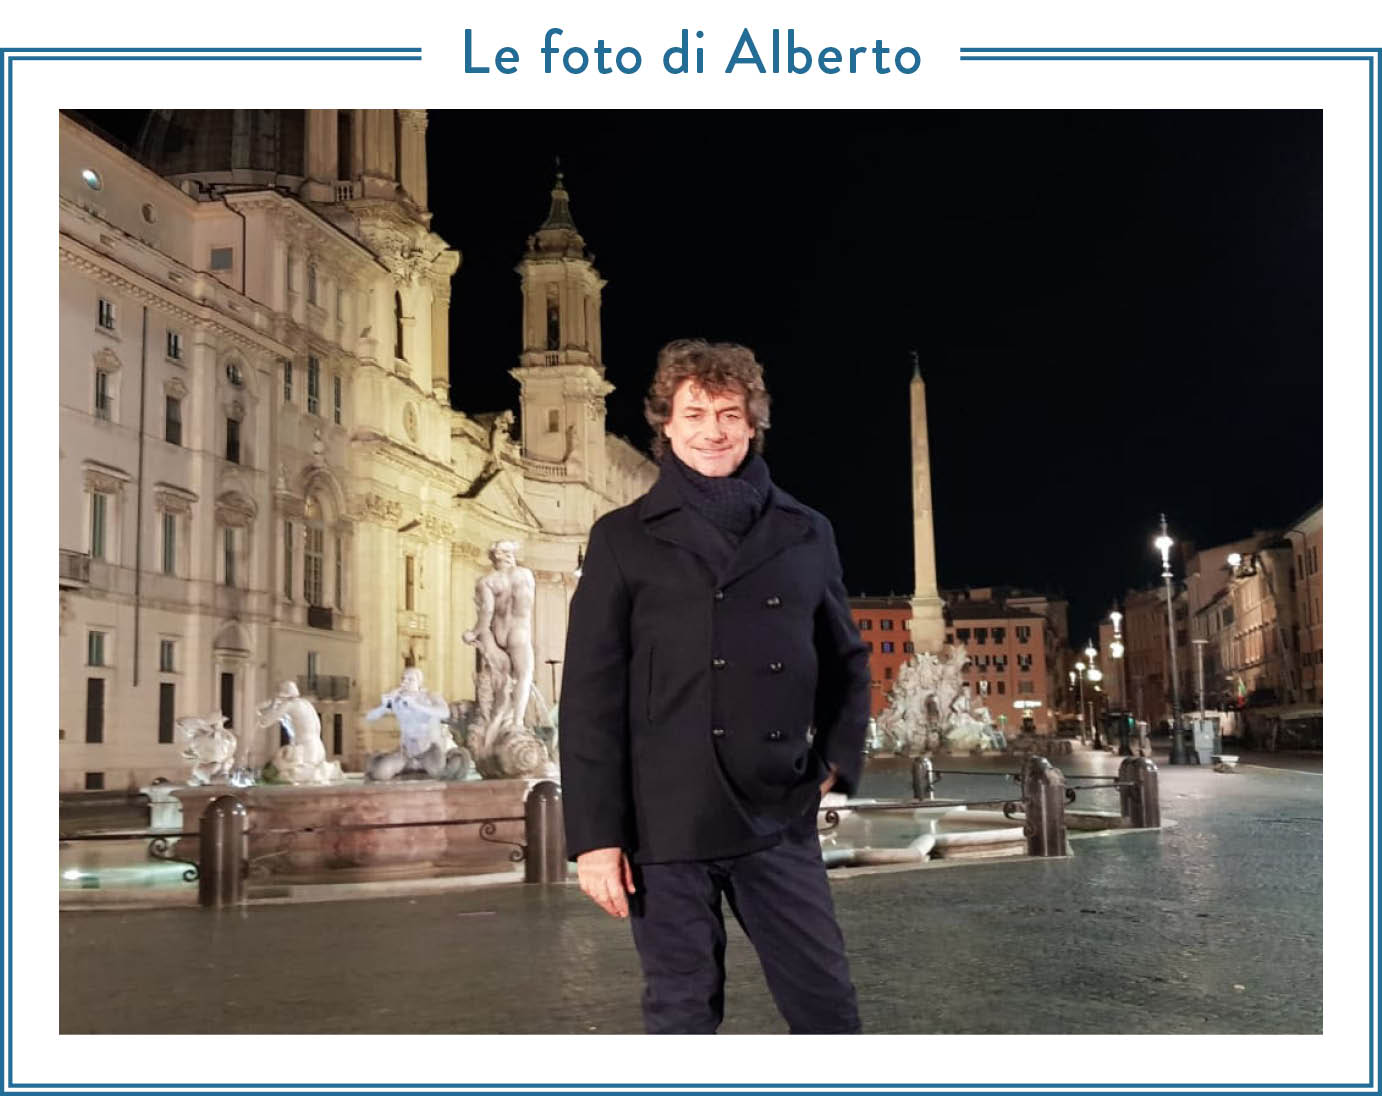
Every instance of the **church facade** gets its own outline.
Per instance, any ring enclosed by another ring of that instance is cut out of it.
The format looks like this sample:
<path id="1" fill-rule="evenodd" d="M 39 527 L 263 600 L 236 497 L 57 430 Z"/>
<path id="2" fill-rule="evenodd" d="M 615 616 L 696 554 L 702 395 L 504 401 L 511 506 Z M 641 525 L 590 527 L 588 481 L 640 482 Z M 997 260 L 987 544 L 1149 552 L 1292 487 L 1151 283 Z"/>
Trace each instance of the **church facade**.
<path id="1" fill-rule="evenodd" d="M 460 412 L 466 393 L 450 391 L 448 313 L 460 253 L 431 231 L 427 197 L 424 110 L 201 111 L 153 111 L 131 156 L 67 116 L 60 117 L 59 552 L 61 789 L 132 787 L 185 772 L 172 726 L 176 716 L 223 711 L 249 764 L 260 764 L 277 744 L 277 729 L 256 730 L 254 709 L 290 678 L 320 711 L 327 750 L 351 769 L 394 742 L 395 730 L 360 718 L 411 664 L 423 669 L 427 687 L 454 700 L 474 698 L 474 649 L 461 640 L 474 619 L 473 592 L 493 540 L 514 539 L 537 580 L 534 632 L 540 692 L 528 720 L 542 721 L 564 645 L 567 610 L 591 523 L 650 487 L 656 468 L 635 446 L 606 432 L 600 306 L 603 283 L 584 245 L 559 176 L 548 213 L 519 260 L 524 341 L 517 354 L 518 411 Z"/>

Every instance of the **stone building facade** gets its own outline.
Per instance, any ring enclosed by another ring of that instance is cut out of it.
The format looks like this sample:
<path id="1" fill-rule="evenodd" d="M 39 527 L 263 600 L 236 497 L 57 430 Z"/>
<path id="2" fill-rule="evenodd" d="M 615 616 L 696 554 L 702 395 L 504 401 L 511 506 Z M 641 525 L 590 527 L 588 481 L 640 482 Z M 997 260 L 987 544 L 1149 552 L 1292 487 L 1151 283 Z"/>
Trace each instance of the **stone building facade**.
<path id="1" fill-rule="evenodd" d="M 473 590 L 492 540 L 516 539 L 539 584 L 534 623 L 537 665 L 560 658 L 581 549 L 593 519 L 645 492 L 656 467 L 630 444 L 605 432 L 599 276 L 575 227 L 561 179 L 519 266 L 525 344 L 519 348 L 518 440 L 510 434 L 514 413 L 456 411 L 466 394 L 449 390 L 448 311 L 460 253 L 429 229 L 424 112 L 383 110 L 154 111 L 132 156 L 65 116 L 59 122 L 60 788 L 133 786 L 184 771 L 172 733 L 173 716 L 224 710 L 250 763 L 262 761 L 278 740 L 253 729 L 255 709 L 279 681 L 293 678 L 321 712 L 326 749 L 352 768 L 397 732 L 360 719 L 409 664 L 423 668 L 429 687 L 453 699 L 473 698 L 474 650 L 460 641 L 473 619 Z"/>

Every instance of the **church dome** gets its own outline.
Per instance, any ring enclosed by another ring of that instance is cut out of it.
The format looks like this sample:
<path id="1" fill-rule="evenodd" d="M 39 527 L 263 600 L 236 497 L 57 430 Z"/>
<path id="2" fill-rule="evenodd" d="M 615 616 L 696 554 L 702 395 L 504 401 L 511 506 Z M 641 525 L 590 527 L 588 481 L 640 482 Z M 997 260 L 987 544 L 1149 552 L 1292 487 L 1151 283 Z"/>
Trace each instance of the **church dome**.
<path id="1" fill-rule="evenodd" d="M 305 177 L 306 126 L 304 110 L 220 109 L 151 110 L 135 147 L 136 157 L 164 177 L 197 177 L 210 184 L 231 185 L 294 186 Z"/>

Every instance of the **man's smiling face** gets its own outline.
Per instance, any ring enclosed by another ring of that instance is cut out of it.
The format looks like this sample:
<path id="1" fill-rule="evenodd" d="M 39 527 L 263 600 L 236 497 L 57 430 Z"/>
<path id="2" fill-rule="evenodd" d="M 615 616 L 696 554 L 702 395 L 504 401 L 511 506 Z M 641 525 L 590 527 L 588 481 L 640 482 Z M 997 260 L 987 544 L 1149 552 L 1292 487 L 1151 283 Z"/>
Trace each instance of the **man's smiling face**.
<path id="1" fill-rule="evenodd" d="M 683 463 L 705 476 L 717 477 L 731 475 L 743 461 L 755 432 L 749 422 L 745 393 L 738 387 L 709 393 L 689 378 L 681 383 L 673 395 L 670 417 L 663 429 L 674 453 Z"/>

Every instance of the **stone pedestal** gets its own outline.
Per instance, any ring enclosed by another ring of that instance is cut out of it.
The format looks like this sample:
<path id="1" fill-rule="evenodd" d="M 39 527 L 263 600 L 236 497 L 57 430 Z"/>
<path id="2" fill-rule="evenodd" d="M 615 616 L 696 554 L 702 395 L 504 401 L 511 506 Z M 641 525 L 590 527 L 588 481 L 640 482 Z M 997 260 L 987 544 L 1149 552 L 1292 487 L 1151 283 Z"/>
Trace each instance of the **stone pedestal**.
<path id="1" fill-rule="evenodd" d="M 324 785 L 180 788 L 173 794 L 182 804 L 185 831 L 196 831 L 204 808 L 217 795 L 233 794 L 249 812 L 249 848 L 251 879 L 268 877 L 281 882 L 349 882 L 499 872 L 514 869 L 520 861 L 512 858 L 524 839 L 524 799 L 533 780 L 450 782 L 426 780 Z M 198 838 L 181 838 L 176 855 L 196 860 Z"/>

